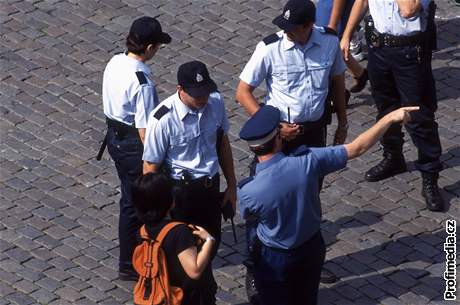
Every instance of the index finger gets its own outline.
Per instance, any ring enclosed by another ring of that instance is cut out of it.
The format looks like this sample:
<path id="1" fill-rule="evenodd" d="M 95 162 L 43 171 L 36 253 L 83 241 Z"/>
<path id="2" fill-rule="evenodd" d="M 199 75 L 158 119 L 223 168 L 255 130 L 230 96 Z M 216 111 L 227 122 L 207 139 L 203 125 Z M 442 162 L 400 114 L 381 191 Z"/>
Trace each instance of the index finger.
<path id="1" fill-rule="evenodd" d="M 407 107 L 403 107 L 404 110 L 407 111 L 411 112 L 412 111 L 416 111 L 420 109 L 420 107 L 418 106 L 411 106 Z"/>

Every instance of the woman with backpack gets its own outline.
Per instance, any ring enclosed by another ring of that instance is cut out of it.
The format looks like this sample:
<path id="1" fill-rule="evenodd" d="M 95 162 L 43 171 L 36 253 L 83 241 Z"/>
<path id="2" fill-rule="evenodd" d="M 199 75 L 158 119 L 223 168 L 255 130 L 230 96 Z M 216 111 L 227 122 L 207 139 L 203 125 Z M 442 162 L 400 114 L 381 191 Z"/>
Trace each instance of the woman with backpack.
<path id="1" fill-rule="evenodd" d="M 147 293 L 157 293 L 151 283 L 143 283 L 147 281 L 155 280 L 154 276 L 148 276 L 152 271 L 146 272 L 139 270 L 150 265 L 146 260 L 153 259 L 153 269 L 160 269 L 159 273 L 166 272 L 166 277 L 169 281 L 166 285 L 169 290 L 160 293 L 175 294 L 174 300 L 166 300 L 172 296 L 165 297 L 165 304 L 201 304 L 200 297 L 200 287 L 205 288 L 207 284 L 200 279 L 210 260 L 215 243 L 215 239 L 204 228 L 175 222 L 167 218 L 168 213 L 174 207 L 172 184 L 169 178 L 159 173 L 149 173 L 138 178 L 134 183 L 132 188 L 133 202 L 139 218 L 144 223 L 140 235 L 144 242 L 136 248 L 133 258 L 133 265 L 141 276 L 135 288 L 135 303 L 142 304 L 136 301 L 136 294 L 142 289 L 141 298 Z M 151 257 L 155 251 L 145 251 L 150 244 L 155 250 L 155 244 L 161 249 L 156 257 Z M 166 263 L 166 270 L 161 270 L 162 258 Z M 159 267 L 155 267 L 157 259 Z M 182 291 L 177 294 L 177 289 Z M 158 275 L 165 278 L 163 274 Z M 152 295 L 153 299 L 158 297 Z"/>

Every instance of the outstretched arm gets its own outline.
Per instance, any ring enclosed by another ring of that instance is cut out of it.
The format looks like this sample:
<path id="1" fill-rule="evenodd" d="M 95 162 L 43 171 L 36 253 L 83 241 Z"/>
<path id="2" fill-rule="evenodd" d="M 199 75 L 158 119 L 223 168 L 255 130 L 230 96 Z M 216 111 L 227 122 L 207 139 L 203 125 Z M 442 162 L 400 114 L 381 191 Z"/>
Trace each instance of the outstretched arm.
<path id="1" fill-rule="evenodd" d="M 359 135 L 356 139 L 349 144 L 345 144 L 344 146 L 347 152 L 348 159 L 352 159 L 358 157 L 364 153 L 376 143 L 383 135 L 392 124 L 399 123 L 407 123 L 410 119 L 410 112 L 414 111 L 419 110 L 419 107 L 402 107 L 388 114 L 381 119 L 372 127 L 363 133 Z"/>

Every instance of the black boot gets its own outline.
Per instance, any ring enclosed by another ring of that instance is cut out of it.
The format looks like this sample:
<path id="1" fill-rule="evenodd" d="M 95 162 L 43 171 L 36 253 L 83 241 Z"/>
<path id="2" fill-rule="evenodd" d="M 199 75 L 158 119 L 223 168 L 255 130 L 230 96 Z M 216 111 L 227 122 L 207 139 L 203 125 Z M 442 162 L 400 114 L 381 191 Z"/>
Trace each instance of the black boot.
<path id="1" fill-rule="evenodd" d="M 384 153 L 384 159 L 379 163 L 366 172 L 365 176 L 365 180 L 369 182 L 374 182 L 382 180 L 395 175 L 406 171 L 407 169 L 403 155 L 393 155 L 388 153 Z"/>
<path id="2" fill-rule="evenodd" d="M 422 173 L 422 196 L 425 198 L 427 209 L 431 211 L 444 211 L 444 203 L 438 187 L 438 183 L 439 174 L 435 173 L 436 174 L 428 173 Z"/>

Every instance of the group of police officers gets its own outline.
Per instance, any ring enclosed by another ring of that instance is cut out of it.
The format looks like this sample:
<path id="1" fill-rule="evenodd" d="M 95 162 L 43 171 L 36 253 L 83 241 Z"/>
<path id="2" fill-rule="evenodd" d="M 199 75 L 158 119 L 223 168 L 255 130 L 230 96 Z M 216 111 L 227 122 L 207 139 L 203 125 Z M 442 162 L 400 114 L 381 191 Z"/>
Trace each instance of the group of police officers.
<path id="1" fill-rule="evenodd" d="M 119 275 L 122 280 L 136 279 L 131 260 L 140 224 L 131 201 L 131 184 L 137 176 L 151 172 L 162 172 L 174 181 L 175 206 L 171 212 L 172 218 L 204 227 L 219 244 L 221 228 L 221 206 L 229 201 L 235 211 L 238 198 L 241 215 L 246 221 L 249 256 L 247 263 L 249 276 L 246 284 L 251 302 L 266 304 L 316 304 L 318 287 L 322 272 L 326 281 L 334 281 L 333 276 L 322 271 L 326 251 L 320 230 L 321 210 L 319 195 L 324 175 L 345 167 L 347 160 L 361 155 L 381 138 L 384 159 L 364 175 L 367 181 L 379 181 L 406 170 L 402 149 L 403 143 L 402 122 L 419 151 L 417 166 L 422 173 L 423 183 L 422 192 L 429 210 L 443 211 L 443 203 L 437 184 L 441 164 L 439 160 L 441 149 L 434 113 L 436 109 L 436 93 L 431 68 L 431 53 L 433 46 L 434 17 L 432 1 L 424 0 L 355 0 L 348 23 L 340 41 L 331 29 L 315 26 L 315 5 L 309 0 L 289 0 L 273 23 L 282 30 L 267 37 L 257 44 L 255 51 L 241 73 L 235 97 L 251 117 L 241 128 L 240 138 L 246 141 L 255 155 L 251 176 L 237 185 L 231 148 L 228 136 L 229 124 L 223 100 L 204 63 L 195 60 L 182 64 L 177 71 L 177 91 L 160 103 L 150 69 L 146 62 L 154 57 L 161 45 L 170 43 L 171 39 L 155 18 L 141 17 L 133 22 L 126 41 L 127 52 L 113 56 L 104 71 L 103 84 L 103 103 L 108 129 L 104 142 L 115 164 L 121 184 L 119 228 Z M 346 111 L 344 73 L 350 38 L 369 8 L 370 13 L 366 21 L 366 38 L 369 48 L 368 70 L 373 98 L 378 110 L 378 123 L 349 144 L 344 144 L 348 128 Z M 203 276 L 207 289 L 202 291 L 201 304 L 215 304 L 216 283 L 209 265 Z M 338 122 L 332 146 L 326 147 L 326 128 L 332 112 L 336 113 Z M 264 103 L 259 103 L 252 92 L 264 81 L 267 89 Z M 226 190 L 221 198 L 219 166 L 226 180 Z"/>

